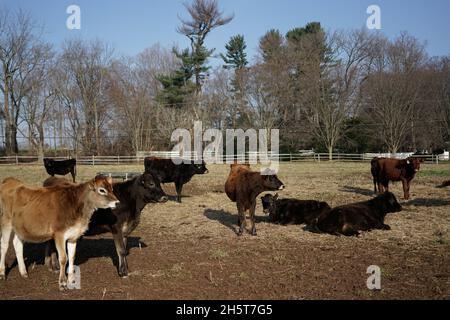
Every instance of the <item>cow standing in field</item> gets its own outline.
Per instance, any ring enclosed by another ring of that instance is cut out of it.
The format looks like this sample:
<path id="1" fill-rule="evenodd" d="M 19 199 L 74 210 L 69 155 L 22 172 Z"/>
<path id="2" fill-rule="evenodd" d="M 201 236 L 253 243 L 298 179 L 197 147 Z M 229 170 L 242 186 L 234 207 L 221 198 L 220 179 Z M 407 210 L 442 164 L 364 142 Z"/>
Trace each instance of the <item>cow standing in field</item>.
<path id="1" fill-rule="evenodd" d="M 236 202 L 238 213 L 238 222 L 239 228 L 238 235 L 242 235 L 246 224 L 246 211 L 249 210 L 251 225 L 251 234 L 256 236 L 255 217 L 256 199 L 259 194 L 265 191 L 272 191 L 284 189 L 284 185 L 275 174 L 263 175 L 259 172 L 252 172 L 247 165 L 239 165 L 233 164 L 231 168 L 229 176 L 225 184 L 225 190 L 227 195 L 231 201 Z"/>
<path id="2" fill-rule="evenodd" d="M 272 221 L 272 222 L 284 225 L 291 224 L 304 224 L 309 225 L 313 223 L 318 216 L 331 210 L 330 206 L 325 202 L 310 200 L 286 199 L 278 199 L 278 193 L 274 196 L 270 194 L 265 194 L 261 199 L 264 213 L 268 214 Z"/>
<path id="3" fill-rule="evenodd" d="M 144 159 L 145 172 L 150 172 L 156 175 L 160 179 L 161 183 L 175 183 L 176 190 L 177 196 L 177 202 L 181 203 L 181 195 L 182 189 L 184 184 L 190 181 L 195 174 L 203 174 L 208 173 L 204 160 L 199 164 L 191 163 L 185 164 L 187 163 L 176 164 L 170 159 L 165 159 L 153 157 L 148 157 Z"/>
<path id="4" fill-rule="evenodd" d="M 403 210 L 393 193 L 387 192 L 370 200 L 362 202 L 340 206 L 333 209 L 319 216 L 313 225 L 320 231 L 326 233 L 336 235 L 355 236 L 359 235 L 359 231 L 369 231 L 373 229 L 390 230 L 390 225 L 383 224 L 386 214 L 398 212 Z"/>
<path id="5" fill-rule="evenodd" d="M 127 181 L 113 184 L 113 191 L 115 196 L 119 199 L 120 203 L 115 209 L 100 209 L 94 212 L 86 232 L 83 236 L 92 236 L 107 233 L 112 233 L 119 263 L 118 268 L 118 273 L 120 277 L 128 277 L 127 250 L 127 238 L 135 229 L 138 225 L 140 221 L 141 212 L 148 203 L 166 202 L 168 199 L 161 187 L 158 178 L 150 173 L 145 173 Z M 57 269 L 54 248 L 54 244 L 48 243 L 46 250 L 46 265 L 53 270 Z M 72 184 L 64 179 L 50 178 L 44 182 L 44 187 Z"/>
<path id="6" fill-rule="evenodd" d="M 0 269 L 0 278 L 5 278 L 5 259 L 11 234 L 15 233 L 13 242 L 20 273 L 24 278 L 28 277 L 23 255 L 23 242 L 40 243 L 54 239 L 58 251 L 60 271 L 59 280 L 59 290 L 67 289 L 67 283 L 73 284 L 75 280 L 74 269 L 74 263 L 77 239 L 87 230 L 90 219 L 97 208 L 115 208 L 119 201 L 113 193 L 110 179 L 98 176 L 91 181 L 78 185 L 68 185 L 45 188 L 30 187 L 13 178 L 5 179 L 0 187 L 1 248 Z M 69 259 L 68 280 L 65 271 L 67 259 L 67 253 Z"/>
<path id="7" fill-rule="evenodd" d="M 76 159 L 62 160 L 56 160 L 48 158 L 44 158 L 43 161 L 44 161 L 44 165 L 48 174 L 52 176 L 57 175 L 66 175 L 69 173 L 71 174 L 73 182 L 75 182 L 76 176 Z"/>
<path id="8" fill-rule="evenodd" d="M 409 200 L 410 196 L 409 192 L 410 188 L 410 184 L 415 175 L 420 169 L 420 165 L 423 161 L 423 159 L 414 157 L 411 157 L 403 160 L 387 158 L 374 158 L 371 162 L 371 172 L 373 177 L 374 189 L 374 193 L 382 193 L 389 190 L 389 181 L 402 181 L 405 200 Z"/>

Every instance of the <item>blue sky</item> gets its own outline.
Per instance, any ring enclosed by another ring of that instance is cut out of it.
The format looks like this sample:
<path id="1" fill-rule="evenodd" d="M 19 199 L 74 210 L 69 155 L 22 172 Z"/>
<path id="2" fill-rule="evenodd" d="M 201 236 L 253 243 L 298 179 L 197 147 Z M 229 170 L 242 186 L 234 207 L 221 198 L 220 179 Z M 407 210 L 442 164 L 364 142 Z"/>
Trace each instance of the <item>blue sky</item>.
<path id="1" fill-rule="evenodd" d="M 208 47 L 216 48 L 216 52 L 223 52 L 225 43 L 235 34 L 243 34 L 248 44 L 248 54 L 251 59 L 256 53 L 259 38 L 269 29 L 276 28 L 284 33 L 294 27 L 302 26 L 311 21 L 319 21 L 328 30 L 360 28 L 365 26 L 368 15 L 365 11 L 370 4 L 380 5 L 382 16 L 382 32 L 388 36 L 393 37 L 406 30 L 421 40 L 427 42 L 427 49 L 430 55 L 450 55 L 450 1 L 446 0 L 317 0 L 219 0 L 221 8 L 227 13 L 235 13 L 235 18 L 231 23 L 212 32 L 207 42 Z M 44 23 L 46 32 L 44 38 L 59 46 L 65 38 L 78 37 L 86 39 L 101 39 L 113 46 L 117 55 L 134 55 L 155 43 L 170 47 L 177 43 L 180 47 L 187 47 L 189 41 L 175 31 L 179 23 L 178 16 L 187 17 L 181 0 L 66 0 L 0 0 L 0 8 L 5 7 L 12 9 L 19 7 L 31 13 L 36 20 Z M 67 17 L 66 8 L 72 4 L 80 5 L 81 11 L 82 30 L 68 30 L 65 25 Z M 211 64 L 218 64 L 217 60 Z"/>

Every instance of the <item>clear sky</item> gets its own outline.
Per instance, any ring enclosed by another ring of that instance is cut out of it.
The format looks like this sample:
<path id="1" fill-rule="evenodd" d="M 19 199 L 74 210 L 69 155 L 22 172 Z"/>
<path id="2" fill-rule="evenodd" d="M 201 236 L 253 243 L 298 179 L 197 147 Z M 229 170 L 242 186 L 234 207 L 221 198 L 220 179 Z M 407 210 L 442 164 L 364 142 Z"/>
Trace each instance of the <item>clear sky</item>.
<path id="1" fill-rule="evenodd" d="M 224 46 L 231 36 L 238 34 L 244 35 L 248 44 L 248 52 L 250 59 L 255 55 L 259 38 L 269 29 L 276 28 L 284 33 L 295 27 L 302 26 L 311 21 L 319 21 L 328 30 L 359 28 L 365 26 L 368 16 L 366 12 L 368 5 L 375 4 L 381 7 L 382 32 L 391 38 L 403 31 L 407 31 L 421 40 L 427 42 L 427 49 L 430 55 L 450 55 L 450 0 L 444 0 L 270 0 L 219 0 L 220 7 L 227 13 L 235 13 L 235 18 L 230 24 L 213 31 L 209 37 L 207 45 L 216 49 L 216 53 L 224 51 Z M 12 9 L 19 7 L 31 13 L 36 20 L 44 23 L 46 32 L 44 38 L 58 46 L 65 38 L 78 37 L 89 39 L 101 39 L 112 45 L 118 55 L 134 55 L 155 43 L 170 47 L 177 43 L 180 47 L 186 47 L 189 41 L 175 31 L 179 23 L 178 16 L 187 17 L 182 0 L 21 0 L 0 0 L 0 9 L 6 7 Z M 67 14 L 66 9 L 71 3 L 81 7 L 81 30 L 67 30 L 66 25 Z M 214 65 L 219 61 L 211 61 Z"/>

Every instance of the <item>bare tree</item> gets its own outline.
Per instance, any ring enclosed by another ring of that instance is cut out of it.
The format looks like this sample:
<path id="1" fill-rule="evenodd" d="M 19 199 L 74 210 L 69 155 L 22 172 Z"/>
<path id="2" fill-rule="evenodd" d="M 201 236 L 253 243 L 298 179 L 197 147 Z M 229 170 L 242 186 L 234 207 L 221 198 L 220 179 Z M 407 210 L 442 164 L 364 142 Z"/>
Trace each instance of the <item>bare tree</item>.
<path id="1" fill-rule="evenodd" d="M 21 11 L 14 13 L 2 9 L 0 13 L 0 89 L 3 94 L 3 114 L 5 121 L 5 144 L 7 154 L 18 153 L 17 135 L 20 111 L 24 97 L 30 89 L 28 79 L 36 67 L 40 63 L 41 53 L 41 46 L 38 35 L 36 26 L 29 15 Z"/>
<path id="2" fill-rule="evenodd" d="M 43 45 L 40 54 L 40 63 L 33 71 L 29 77 L 27 85 L 31 88 L 26 92 L 21 113 L 21 117 L 25 122 L 27 126 L 27 133 L 29 144 L 38 154 L 39 161 L 42 161 L 44 154 L 45 132 L 45 128 L 48 123 L 50 113 L 53 108 L 56 97 L 53 88 L 51 69 L 54 65 L 53 54 L 49 45 Z M 22 131 L 19 126 L 18 130 Z"/>

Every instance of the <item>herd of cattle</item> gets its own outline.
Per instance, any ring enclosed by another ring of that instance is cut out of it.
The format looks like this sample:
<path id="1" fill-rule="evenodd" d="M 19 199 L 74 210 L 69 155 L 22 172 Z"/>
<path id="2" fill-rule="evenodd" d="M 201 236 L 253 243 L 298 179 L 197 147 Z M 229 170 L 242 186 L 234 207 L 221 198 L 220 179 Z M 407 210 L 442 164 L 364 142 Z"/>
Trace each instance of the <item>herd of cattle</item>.
<path id="1" fill-rule="evenodd" d="M 145 172 L 127 181 L 113 183 L 111 178 L 100 175 L 84 183 L 75 183 L 76 163 L 75 159 L 59 161 L 45 158 L 44 166 L 51 177 L 44 181 L 43 187 L 31 187 L 14 178 L 7 178 L 0 184 L 0 215 L 1 237 L 0 280 L 6 276 L 5 260 L 11 236 L 14 235 L 13 244 L 20 274 L 27 278 L 27 271 L 23 256 L 23 242 L 40 243 L 46 242 L 45 263 L 52 271 L 59 270 L 59 287 L 62 291 L 75 281 L 74 263 L 77 241 L 80 237 L 112 233 L 119 261 L 118 274 L 122 277 L 128 276 L 127 253 L 127 238 L 139 224 L 141 212 L 148 203 L 167 202 L 169 198 L 161 188 L 161 183 L 175 183 L 177 196 L 176 200 L 181 203 L 181 193 L 183 185 L 191 180 L 195 174 L 203 174 L 208 172 L 205 163 L 175 165 L 172 160 L 152 157 L 145 159 Z M 403 210 L 395 196 L 389 190 L 389 181 L 402 181 L 405 200 L 409 199 L 410 182 L 419 170 L 422 159 L 414 157 L 402 160 L 375 157 L 371 163 L 371 169 L 376 197 L 367 201 L 332 208 L 325 202 L 310 200 L 288 199 L 279 199 L 277 194 L 267 194 L 261 197 L 263 209 L 273 223 L 282 224 L 306 224 L 308 231 L 350 236 L 374 229 L 390 230 L 389 226 L 384 223 L 385 215 Z M 251 223 L 250 234 L 256 235 L 255 212 L 258 195 L 264 192 L 282 190 L 286 187 L 275 174 L 262 174 L 258 171 L 252 171 L 248 164 L 232 164 L 230 172 L 225 184 L 225 192 L 231 201 L 236 203 L 238 214 L 238 235 L 242 235 L 246 226 L 246 213 L 248 210 Z M 61 178 L 55 178 L 54 174 L 63 175 L 72 174 L 73 182 Z M 444 182 L 441 187 L 449 186 L 450 182 Z M 67 259 L 69 263 L 67 275 L 66 270 Z"/>

